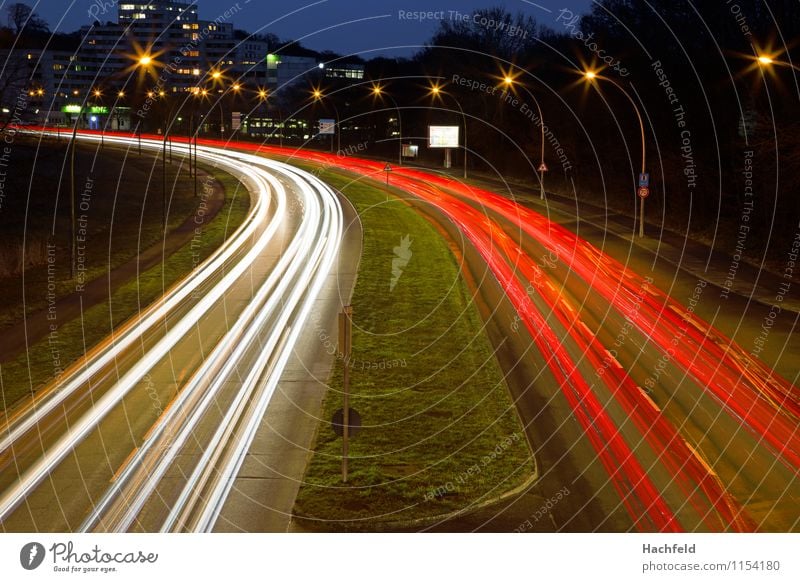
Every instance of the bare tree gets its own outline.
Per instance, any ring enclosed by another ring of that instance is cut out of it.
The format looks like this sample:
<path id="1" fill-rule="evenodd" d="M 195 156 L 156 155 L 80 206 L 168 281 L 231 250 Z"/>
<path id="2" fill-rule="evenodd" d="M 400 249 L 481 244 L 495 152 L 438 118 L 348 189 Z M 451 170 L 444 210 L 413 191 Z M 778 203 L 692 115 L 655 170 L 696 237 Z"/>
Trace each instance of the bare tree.
<path id="1" fill-rule="evenodd" d="M 49 32 L 49 27 L 47 22 L 43 19 L 27 4 L 18 2 L 9 5 L 7 9 L 8 19 L 8 25 L 18 35 L 24 31 L 31 32 Z"/>

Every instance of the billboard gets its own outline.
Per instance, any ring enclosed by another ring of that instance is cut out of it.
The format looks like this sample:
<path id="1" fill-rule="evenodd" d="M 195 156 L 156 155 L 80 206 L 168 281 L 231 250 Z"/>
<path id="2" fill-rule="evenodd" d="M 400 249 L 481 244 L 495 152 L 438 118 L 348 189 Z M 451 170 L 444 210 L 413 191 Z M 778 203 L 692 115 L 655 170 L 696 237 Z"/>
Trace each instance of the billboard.
<path id="1" fill-rule="evenodd" d="M 319 119 L 319 135 L 334 135 L 336 122 L 334 119 Z"/>
<path id="2" fill-rule="evenodd" d="M 429 126 L 429 148 L 459 148 L 459 126 Z"/>

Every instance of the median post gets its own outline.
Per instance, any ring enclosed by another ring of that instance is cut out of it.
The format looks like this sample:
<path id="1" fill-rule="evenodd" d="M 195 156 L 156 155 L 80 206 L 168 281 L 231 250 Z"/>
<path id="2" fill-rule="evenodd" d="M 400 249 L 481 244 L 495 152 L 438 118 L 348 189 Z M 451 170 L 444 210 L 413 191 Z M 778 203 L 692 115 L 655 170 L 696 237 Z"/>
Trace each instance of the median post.
<path id="1" fill-rule="evenodd" d="M 339 342 L 343 365 L 343 402 L 342 435 L 343 439 L 342 452 L 342 481 L 346 484 L 348 476 L 348 459 L 350 418 L 349 399 L 349 364 L 352 348 L 352 306 L 344 306 L 343 310 L 339 318 Z"/>

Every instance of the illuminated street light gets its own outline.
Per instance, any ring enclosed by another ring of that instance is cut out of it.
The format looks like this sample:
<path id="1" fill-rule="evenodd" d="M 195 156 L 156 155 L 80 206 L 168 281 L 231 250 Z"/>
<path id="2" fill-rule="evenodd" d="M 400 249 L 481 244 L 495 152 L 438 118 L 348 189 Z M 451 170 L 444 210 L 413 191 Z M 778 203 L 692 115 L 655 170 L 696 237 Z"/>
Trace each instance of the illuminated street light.
<path id="1" fill-rule="evenodd" d="M 540 199 L 545 199 L 544 178 L 544 174 L 547 169 L 544 158 L 545 148 L 545 125 L 542 110 L 538 101 L 527 87 L 521 83 L 516 83 L 515 79 L 510 74 L 504 74 L 503 83 L 508 90 L 512 90 L 516 86 L 522 87 L 534 103 L 538 111 L 541 136 L 540 164 L 537 170 L 537 174 L 540 182 Z M 588 78 L 594 78 L 593 76 Z"/>
<path id="2" fill-rule="evenodd" d="M 770 65 L 774 63 L 774 61 L 771 57 L 762 55 L 757 58 L 758 62 L 763 65 Z"/>
<path id="3" fill-rule="evenodd" d="M 402 118 L 399 107 L 395 99 L 389 94 L 384 91 L 382 86 L 378 83 L 372 85 L 371 91 L 374 97 L 381 99 L 385 97 L 389 99 L 395 107 L 398 116 L 399 142 L 398 164 L 402 165 L 403 161 L 402 124 Z"/>
<path id="4" fill-rule="evenodd" d="M 601 92 L 597 80 L 603 80 L 613 85 L 622 92 L 629 101 L 633 107 L 640 125 L 642 154 L 641 175 L 646 174 L 646 149 L 645 132 L 643 120 L 641 113 L 637 104 L 628 92 L 618 83 L 613 79 L 600 75 L 594 71 L 588 70 L 583 73 L 583 78 L 599 92 Z M 639 234 L 640 238 L 644 236 L 644 196 L 639 196 L 640 202 Z"/>
<path id="5" fill-rule="evenodd" d="M 148 55 L 143 55 L 145 56 L 140 57 L 138 62 L 140 66 L 146 67 L 150 66 L 153 62 L 153 61 L 152 57 Z"/>

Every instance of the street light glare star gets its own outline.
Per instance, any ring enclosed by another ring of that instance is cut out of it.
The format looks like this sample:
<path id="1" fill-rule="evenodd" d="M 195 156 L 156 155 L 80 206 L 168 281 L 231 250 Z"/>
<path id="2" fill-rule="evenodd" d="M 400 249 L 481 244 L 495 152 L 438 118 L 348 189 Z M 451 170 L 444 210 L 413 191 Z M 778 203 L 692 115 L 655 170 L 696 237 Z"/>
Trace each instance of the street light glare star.
<path id="1" fill-rule="evenodd" d="M 512 85 L 514 81 L 512 77 L 508 76 L 507 75 L 504 79 L 504 83 L 507 85 Z"/>
<path id="2" fill-rule="evenodd" d="M 148 66 L 152 63 L 152 59 L 153 58 L 148 55 L 143 55 L 145 56 L 140 57 L 139 62 L 140 65 L 144 66 Z"/>
<path id="3" fill-rule="evenodd" d="M 758 60 L 760 64 L 765 65 L 770 65 L 774 62 L 772 58 L 768 56 L 764 55 L 758 57 Z"/>
<path id="4" fill-rule="evenodd" d="M 586 71 L 584 76 L 585 76 L 586 79 L 591 80 L 595 79 L 597 77 L 597 73 L 593 71 Z"/>

